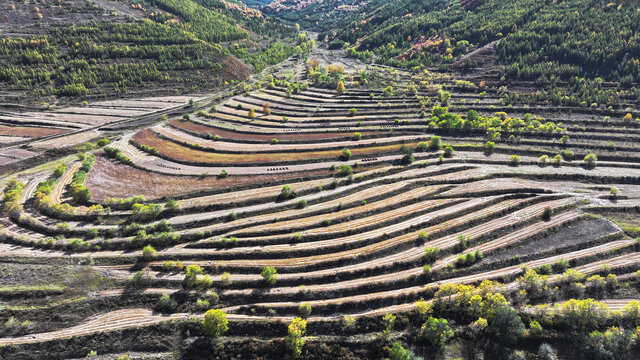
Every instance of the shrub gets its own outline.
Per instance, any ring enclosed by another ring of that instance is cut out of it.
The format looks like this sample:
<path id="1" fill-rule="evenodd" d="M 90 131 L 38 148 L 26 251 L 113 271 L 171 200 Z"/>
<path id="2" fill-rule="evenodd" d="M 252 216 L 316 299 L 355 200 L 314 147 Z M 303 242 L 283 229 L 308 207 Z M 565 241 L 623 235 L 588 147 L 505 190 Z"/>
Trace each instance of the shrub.
<path id="1" fill-rule="evenodd" d="M 544 275 L 548 275 L 552 273 L 552 269 L 551 265 L 547 264 L 544 264 L 537 268 L 537 273 Z"/>
<path id="2" fill-rule="evenodd" d="M 351 166 L 345 164 L 341 164 L 339 168 L 338 173 L 339 176 L 348 176 L 353 174 L 353 170 Z"/>
<path id="3" fill-rule="evenodd" d="M 387 87 L 383 89 L 384 96 L 387 97 L 393 96 L 395 93 L 394 88 L 391 86 L 387 86 Z"/>
<path id="4" fill-rule="evenodd" d="M 449 158 L 451 158 L 453 155 L 455 151 L 454 150 L 451 146 L 446 146 L 444 150 L 444 157 Z"/>
<path id="5" fill-rule="evenodd" d="M 185 276 L 183 280 L 183 285 L 188 289 L 195 288 L 198 284 L 198 275 L 202 274 L 203 273 L 203 269 L 198 265 L 188 265 L 187 268 Z"/>
<path id="6" fill-rule="evenodd" d="M 392 346 L 389 350 L 389 359 L 392 360 L 410 360 L 414 358 L 412 352 L 406 349 L 404 349 L 400 342 L 396 341 L 395 341 Z"/>
<path id="7" fill-rule="evenodd" d="M 352 137 L 353 140 L 357 141 L 361 139 L 362 135 L 361 133 L 357 132 L 355 132 Z"/>
<path id="8" fill-rule="evenodd" d="M 301 317 L 305 318 L 309 316 L 310 315 L 312 311 L 312 307 L 311 306 L 308 302 L 303 302 L 305 303 L 301 303 L 298 308 L 298 311 Z"/>
<path id="9" fill-rule="evenodd" d="M 285 185 L 281 190 L 281 192 L 278 197 L 278 200 L 288 200 L 297 197 L 297 193 L 291 186 L 287 185 Z"/>
<path id="10" fill-rule="evenodd" d="M 570 266 L 569 262 L 568 261 L 564 259 L 561 259 L 552 264 L 553 271 L 557 273 L 562 272 L 569 268 Z"/>
<path id="11" fill-rule="evenodd" d="M 623 121 L 626 122 L 631 122 L 633 119 L 632 114 L 628 113 L 623 117 Z"/>
<path id="12" fill-rule="evenodd" d="M 190 118 L 189 114 L 183 114 L 182 116 L 182 120 L 185 121 L 189 121 L 190 119 Z"/>
<path id="13" fill-rule="evenodd" d="M 178 304 L 175 299 L 173 299 L 167 292 L 160 297 L 155 307 L 156 310 L 163 312 L 171 312 L 175 310 L 177 308 Z"/>
<path id="14" fill-rule="evenodd" d="M 229 272 L 224 272 L 221 274 L 220 281 L 222 286 L 225 287 L 229 286 L 232 284 L 231 275 Z"/>
<path id="15" fill-rule="evenodd" d="M 299 233 L 294 233 L 291 238 L 291 240 L 295 242 L 299 242 L 302 241 L 303 238 L 301 234 Z"/>
<path id="16" fill-rule="evenodd" d="M 553 158 L 553 165 L 556 166 L 560 166 L 563 159 L 562 155 L 558 154 Z"/>
<path id="17" fill-rule="evenodd" d="M 615 187 L 616 186 L 610 188 L 610 197 L 614 199 L 617 199 L 619 197 L 620 193 L 620 192 L 619 188 Z"/>
<path id="18" fill-rule="evenodd" d="M 228 173 L 227 171 L 223 169 L 218 175 L 217 177 L 220 178 L 224 178 L 228 177 Z"/>
<path id="19" fill-rule="evenodd" d="M 400 152 L 404 154 L 403 158 L 401 159 L 401 163 L 405 165 L 411 164 L 415 159 L 413 155 L 413 150 L 404 145 L 400 148 Z"/>
<path id="20" fill-rule="evenodd" d="M 350 331 L 354 329 L 356 321 L 354 317 L 349 315 L 343 315 L 343 318 L 341 322 L 343 331 Z"/>
<path id="21" fill-rule="evenodd" d="M 148 245 L 144 247 L 142 251 L 142 257 L 147 260 L 152 258 L 155 256 L 157 252 L 152 246 Z"/>
<path id="22" fill-rule="evenodd" d="M 543 167 L 547 165 L 549 161 L 549 156 L 547 155 L 543 155 L 539 157 L 538 164 Z"/>
<path id="23" fill-rule="evenodd" d="M 428 275 L 429 274 L 431 273 L 431 266 L 427 264 L 423 265 L 423 273 Z"/>
<path id="24" fill-rule="evenodd" d="M 344 160 L 348 160 L 350 159 L 352 155 L 350 150 L 347 148 L 343 148 L 342 151 L 342 157 Z"/>
<path id="25" fill-rule="evenodd" d="M 146 283 L 145 274 L 141 271 L 137 271 L 137 272 L 133 274 L 129 280 L 130 284 L 135 287 L 141 287 Z"/>
<path id="26" fill-rule="evenodd" d="M 436 261 L 439 249 L 436 247 L 426 247 L 424 251 L 424 257 L 423 255 L 424 262 L 430 264 L 435 262 Z"/>
<path id="27" fill-rule="evenodd" d="M 588 153 L 584 158 L 584 163 L 586 167 L 592 168 L 596 166 L 596 164 L 597 160 L 598 160 L 596 155 L 592 153 Z"/>
<path id="28" fill-rule="evenodd" d="M 149 221 L 158 218 L 162 212 L 162 206 L 159 204 L 151 204 L 147 205 L 141 204 L 135 203 L 137 204 L 133 204 L 132 208 L 131 220 L 138 221 Z"/>
<path id="29" fill-rule="evenodd" d="M 276 283 L 278 275 L 276 269 L 273 267 L 267 266 L 269 267 L 266 267 L 262 270 L 261 275 L 263 279 L 269 286 L 273 286 Z"/>
<path id="30" fill-rule="evenodd" d="M 494 154 L 496 147 L 495 143 L 491 141 L 487 141 L 485 144 L 485 153 L 488 155 Z"/>
<path id="31" fill-rule="evenodd" d="M 274 145 L 279 143 L 279 140 L 275 138 L 273 140 L 272 138 L 271 144 L 272 144 Z"/>
<path id="32" fill-rule="evenodd" d="M 521 160 L 520 156 L 516 155 L 511 155 L 510 158 L 511 165 L 515 166 L 519 166 L 521 162 Z"/>
<path id="33" fill-rule="evenodd" d="M 304 199 L 300 199 L 298 202 L 297 207 L 300 209 L 302 209 L 306 207 L 307 205 L 307 200 Z"/>
<path id="34" fill-rule="evenodd" d="M 173 199 L 168 199 L 164 206 L 164 207 L 166 210 L 172 213 L 175 213 L 180 211 L 180 205 L 177 201 Z"/>
<path id="35" fill-rule="evenodd" d="M 575 153 L 571 150 L 565 149 L 560 152 L 560 154 L 564 160 L 571 161 L 575 158 Z"/>
<path id="36" fill-rule="evenodd" d="M 108 139 L 104 138 L 100 139 L 97 143 L 98 148 L 99 147 L 103 147 L 109 144 L 111 142 Z"/>
<path id="37" fill-rule="evenodd" d="M 442 145 L 441 137 L 435 135 L 431 137 L 429 143 L 429 149 L 434 151 L 437 150 L 441 149 Z"/>
<path id="38" fill-rule="evenodd" d="M 470 240 L 470 236 L 466 235 L 459 235 L 457 238 L 457 243 L 455 249 L 456 252 L 460 252 L 464 250 L 468 247 L 468 243 Z"/>
<path id="39" fill-rule="evenodd" d="M 219 309 L 215 310 L 211 309 L 205 313 L 204 319 L 202 323 L 203 330 L 205 334 L 211 337 L 219 337 L 228 330 L 228 321 L 226 313 Z"/>
<path id="40" fill-rule="evenodd" d="M 67 166 L 63 164 L 58 164 L 60 165 L 57 165 L 53 173 L 54 177 L 58 178 L 64 174 L 67 168 Z"/>
<path id="41" fill-rule="evenodd" d="M 353 116 L 357 115 L 357 109 L 353 108 L 349 108 L 351 109 L 348 109 L 348 114 L 349 116 Z"/>
<path id="42" fill-rule="evenodd" d="M 208 300 L 204 299 L 197 299 L 196 303 L 196 307 L 200 309 L 205 309 L 210 308 L 210 303 Z"/>
<path id="43" fill-rule="evenodd" d="M 542 219 L 545 221 L 550 221 L 552 216 L 553 216 L 553 210 L 552 208 L 547 206 L 548 207 L 545 207 L 542 215 Z"/>

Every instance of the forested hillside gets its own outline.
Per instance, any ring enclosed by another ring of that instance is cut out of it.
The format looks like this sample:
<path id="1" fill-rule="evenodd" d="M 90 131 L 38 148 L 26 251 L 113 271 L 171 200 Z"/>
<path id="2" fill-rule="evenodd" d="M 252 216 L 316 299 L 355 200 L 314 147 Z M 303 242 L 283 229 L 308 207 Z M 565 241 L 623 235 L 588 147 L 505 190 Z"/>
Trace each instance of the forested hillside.
<path id="1" fill-rule="evenodd" d="M 593 105 L 617 105 L 620 97 L 638 97 L 637 85 L 640 80 L 640 10 L 637 3 L 590 0 L 541 1 L 526 0 L 508 1 L 500 0 L 472 1 L 427 0 L 395 0 L 370 11 L 347 17 L 342 22 L 320 33 L 320 38 L 330 41 L 330 49 L 346 48 L 349 55 L 365 60 L 399 67 L 446 67 L 453 63 L 459 68 L 473 68 L 484 64 L 475 57 L 466 55 L 487 45 L 493 52 L 490 60 L 495 60 L 499 66 L 495 78 L 504 81 L 535 81 L 546 86 L 543 97 L 558 103 Z M 555 90 L 561 84 L 565 90 Z"/>
<path id="2" fill-rule="evenodd" d="M 0 68 L 0 82 L 7 91 L 3 96 L 7 102 L 23 96 L 33 98 L 71 96 L 105 96 L 143 91 L 168 92 L 208 89 L 221 85 L 226 81 L 244 80 L 252 71 L 261 71 L 268 63 L 275 63 L 291 55 L 294 48 L 277 41 L 293 34 L 293 29 L 264 18 L 260 12 L 235 4 L 213 0 L 184 0 L 86 1 L 64 0 L 56 3 L 46 3 L 36 6 L 27 1 L 13 3 L 3 6 L 5 26 L 0 27 L 0 60 L 6 65 Z"/>
<path id="3" fill-rule="evenodd" d="M 439 37 L 447 40 L 447 46 L 442 53 L 427 48 L 425 52 L 404 61 L 405 65 L 430 64 L 437 61 L 452 62 L 468 46 L 482 46 L 496 40 L 501 40 L 497 46 L 499 62 L 510 65 L 503 70 L 505 76 L 515 79 L 536 79 L 541 76 L 549 77 L 553 75 L 566 79 L 578 75 L 600 76 L 610 80 L 622 77 L 625 84 L 639 81 L 638 60 L 640 53 L 640 14 L 637 4 L 582 0 L 549 1 L 543 2 L 528 0 L 511 1 L 489 0 L 474 8 L 469 4 L 440 0 L 432 0 L 425 2 L 400 0 L 390 3 L 363 17 L 366 21 L 354 22 L 336 34 L 338 39 L 356 45 L 358 50 L 373 50 L 384 59 L 395 58 L 425 39 Z M 434 52 L 441 56 L 434 58 Z"/>
<path id="4" fill-rule="evenodd" d="M 379 0 L 327 0 L 319 1 L 297 0 L 274 0 L 265 5 L 262 9 L 264 13 L 278 18 L 284 22 L 291 24 L 298 23 L 301 28 L 317 30 L 333 30 L 336 23 L 348 24 L 351 21 L 357 19 L 360 14 L 370 13 L 386 2 Z"/>

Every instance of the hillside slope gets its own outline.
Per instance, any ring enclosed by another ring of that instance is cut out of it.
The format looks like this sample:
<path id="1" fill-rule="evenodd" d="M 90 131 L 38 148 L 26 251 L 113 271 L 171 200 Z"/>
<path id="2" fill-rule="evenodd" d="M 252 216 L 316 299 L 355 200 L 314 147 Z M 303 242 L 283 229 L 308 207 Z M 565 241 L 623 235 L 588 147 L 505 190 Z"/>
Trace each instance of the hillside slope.
<path id="1" fill-rule="evenodd" d="M 38 100 L 66 97 L 78 98 L 101 97 L 131 93 L 158 94 L 211 89 L 228 81 L 243 80 L 254 70 L 260 71 L 268 61 L 280 61 L 293 53 L 292 48 L 274 40 L 291 34 L 291 30 L 263 17 L 260 12 L 217 0 L 180 1 L 172 0 L 125 1 L 101 0 L 91 2 L 75 0 L 65 0 L 54 4 L 46 3 L 39 6 L 25 3 L 6 4 L 0 23 L 0 61 L 7 65 L 0 68 L 0 84 L 6 92 L 0 93 L 0 102 L 10 102 L 25 97 Z M 262 53 L 270 54 L 268 60 Z"/>
<path id="2" fill-rule="evenodd" d="M 350 56 L 387 65 L 409 68 L 426 67 L 442 70 L 449 67 L 471 70 L 484 67 L 488 62 L 494 65 L 484 69 L 483 75 L 489 75 L 491 81 L 534 81 L 545 90 L 535 100 L 547 99 L 555 103 L 588 106 L 619 106 L 619 98 L 632 98 L 640 100 L 640 93 L 637 89 L 640 81 L 640 10 L 637 3 L 590 0 L 539 1 L 527 0 L 508 1 L 500 0 L 472 1 L 432 0 L 425 1 L 395 0 L 369 11 L 353 14 L 320 34 L 319 38 L 329 40 L 329 49 L 346 48 Z M 528 103 L 530 99 L 518 98 Z"/>

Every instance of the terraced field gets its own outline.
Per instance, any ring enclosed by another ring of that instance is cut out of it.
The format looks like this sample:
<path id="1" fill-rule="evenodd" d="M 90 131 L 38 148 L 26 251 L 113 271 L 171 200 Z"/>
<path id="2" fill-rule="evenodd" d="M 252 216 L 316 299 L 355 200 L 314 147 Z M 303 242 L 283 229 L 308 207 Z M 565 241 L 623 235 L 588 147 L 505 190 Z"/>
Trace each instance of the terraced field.
<path id="1" fill-rule="evenodd" d="M 225 312 L 230 322 L 227 340 L 233 342 L 280 337 L 303 303 L 310 305 L 309 335 L 331 337 L 347 316 L 361 323 L 389 314 L 411 314 L 418 299 L 432 300 L 436 288 L 448 284 L 477 284 L 484 280 L 500 281 L 506 289 L 513 289 L 524 270 L 567 261 L 569 267 L 589 276 L 605 269 L 624 278 L 640 268 L 636 240 L 605 217 L 609 210 L 637 212 L 640 201 L 640 149 L 636 141 L 639 123 L 622 123 L 626 111 L 580 108 L 502 107 L 494 90 L 458 89 L 444 81 L 441 85 L 452 92 L 447 111 L 471 123 L 473 115 L 496 123 L 505 139 L 487 152 L 487 127 L 456 129 L 444 127 L 446 115 L 421 105 L 425 98 L 438 102 L 436 93 L 386 95 L 377 90 L 350 88 L 341 96 L 328 89 L 312 88 L 288 96 L 286 89 L 277 86 L 230 97 L 212 107 L 116 136 L 106 150 L 95 150 L 96 162 L 87 168 L 81 161 L 71 162 L 59 177 L 43 171 L 17 177 L 26 185 L 20 191 L 19 208 L 1 218 L 3 230 L 0 260 L 12 272 L 29 264 L 39 271 L 64 264 L 73 266 L 75 272 L 93 270 L 91 286 L 66 295 L 44 292 L 49 304 L 38 303 L 35 288 L 7 300 L 0 317 L 33 324 L 2 333 L 0 344 L 18 346 L 7 348 L 40 351 L 48 344 L 60 345 L 64 339 L 78 339 L 99 347 L 93 341 L 107 335 L 120 345 L 100 350 L 121 353 L 137 349 L 127 336 L 151 338 L 164 324 L 184 323 L 197 336 L 193 319 L 201 318 L 206 307 L 194 305 L 197 299 Z M 158 109 L 165 102 L 149 99 L 142 102 L 151 110 L 139 110 L 126 101 L 101 102 L 100 108 L 69 108 L 46 119 L 48 125 L 33 133 L 33 137 L 52 135 L 61 126 L 93 127 Z M 43 208 L 39 183 L 52 178 L 48 209 Z M 536 122 L 516 130 L 503 125 L 533 116 Z M 632 298 L 609 298 L 604 302 L 618 311 Z M 278 278 L 270 283 L 260 274 L 268 266 L 276 269 Z M 77 194 L 84 185 L 94 197 L 80 202 Z M 193 275 L 196 286 L 185 281 L 186 269 L 202 269 Z M 367 333 L 365 329 L 351 338 L 354 348 Z M 598 160 L 588 165 L 583 159 L 592 150 Z M 172 349 L 156 344 L 153 350 L 163 355 Z M 425 258 L 425 249 L 438 249 L 434 259 Z M 9 136 L 18 134 L 5 125 L 0 133 Z M 90 123 L 75 119 L 93 112 Z M 616 141 L 614 148 L 602 141 Z"/>

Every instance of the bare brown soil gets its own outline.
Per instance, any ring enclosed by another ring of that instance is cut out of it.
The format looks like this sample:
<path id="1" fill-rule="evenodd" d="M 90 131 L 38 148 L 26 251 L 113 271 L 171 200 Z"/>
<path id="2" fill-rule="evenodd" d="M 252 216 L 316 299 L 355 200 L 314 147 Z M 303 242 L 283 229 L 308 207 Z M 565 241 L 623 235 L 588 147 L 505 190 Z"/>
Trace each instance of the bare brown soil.
<path id="1" fill-rule="evenodd" d="M 93 169 L 89 174 L 85 184 L 92 192 L 93 200 L 102 201 L 110 197 L 121 198 L 137 195 L 143 195 L 148 199 L 154 199 L 204 191 L 210 191 L 239 186 L 291 179 L 296 179 L 300 177 L 300 173 L 293 173 L 274 175 L 248 176 L 235 176 L 222 179 L 208 177 L 204 178 L 160 175 L 147 172 L 128 166 L 117 163 L 98 155 Z M 329 170 L 322 170 L 305 173 L 309 176 L 318 176 L 329 175 Z"/>

